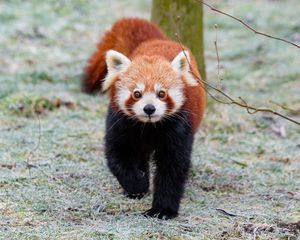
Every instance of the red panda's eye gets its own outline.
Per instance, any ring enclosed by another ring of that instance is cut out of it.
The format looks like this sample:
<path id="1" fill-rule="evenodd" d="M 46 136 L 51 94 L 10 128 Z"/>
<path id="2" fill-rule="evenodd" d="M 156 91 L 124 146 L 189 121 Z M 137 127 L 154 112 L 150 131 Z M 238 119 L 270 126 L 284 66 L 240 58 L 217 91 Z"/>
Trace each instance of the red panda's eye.
<path id="1" fill-rule="evenodd" d="M 157 95 L 158 95 L 159 98 L 164 99 L 166 96 L 166 92 L 162 90 L 160 90 Z"/>
<path id="2" fill-rule="evenodd" d="M 142 97 L 142 93 L 141 92 L 136 90 L 136 91 L 133 92 L 133 97 L 136 99 L 138 99 Z"/>

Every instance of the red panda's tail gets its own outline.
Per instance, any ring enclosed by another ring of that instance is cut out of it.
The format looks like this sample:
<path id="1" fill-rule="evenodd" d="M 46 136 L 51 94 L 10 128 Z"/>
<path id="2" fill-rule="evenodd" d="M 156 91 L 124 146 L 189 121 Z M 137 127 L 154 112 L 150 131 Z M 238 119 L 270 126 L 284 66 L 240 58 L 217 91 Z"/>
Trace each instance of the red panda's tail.
<path id="1" fill-rule="evenodd" d="M 158 27 L 149 21 L 135 18 L 125 18 L 127 19 L 122 19 L 116 22 L 109 31 L 106 32 L 97 47 L 97 51 L 92 54 L 84 71 L 84 75 L 82 81 L 82 91 L 89 93 L 93 93 L 97 91 L 101 90 L 102 79 L 104 78 L 107 72 L 105 59 L 105 55 L 108 50 L 112 49 L 117 51 L 127 56 L 129 56 L 138 45 L 143 42 L 152 39 L 164 39 L 165 35 L 160 31 Z"/>

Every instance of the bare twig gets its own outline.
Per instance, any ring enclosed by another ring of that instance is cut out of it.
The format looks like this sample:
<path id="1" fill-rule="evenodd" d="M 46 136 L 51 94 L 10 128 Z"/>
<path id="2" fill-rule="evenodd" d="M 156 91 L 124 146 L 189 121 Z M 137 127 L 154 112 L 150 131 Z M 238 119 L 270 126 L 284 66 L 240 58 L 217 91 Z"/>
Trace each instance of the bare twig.
<path id="1" fill-rule="evenodd" d="M 251 26 L 246 23 L 246 22 L 239 18 L 222 11 L 213 7 L 213 6 L 207 3 L 200 0 L 196 0 L 200 3 L 206 6 L 212 10 L 213 11 L 217 12 L 221 14 L 229 17 L 239 22 L 243 25 L 248 29 L 255 33 L 256 34 L 260 35 L 273 39 L 287 43 L 294 46 L 295 47 L 300 48 L 300 45 L 285 39 L 278 37 L 273 36 L 262 32 L 260 32 L 255 29 Z"/>
<path id="2" fill-rule="evenodd" d="M 219 86 L 221 89 L 221 80 L 223 80 L 220 76 L 220 58 L 218 48 L 218 25 L 216 24 L 214 25 L 216 33 L 215 37 L 215 41 L 214 42 L 217 58 L 217 74 L 218 82 L 220 86 Z"/>
<path id="3" fill-rule="evenodd" d="M 222 209 L 217 208 L 216 211 L 217 211 L 227 216 L 233 217 L 237 217 L 238 215 L 230 213 Z"/>
<path id="4" fill-rule="evenodd" d="M 238 101 L 233 98 L 223 91 L 213 86 L 204 80 L 201 79 L 191 71 L 191 72 L 195 78 L 199 81 L 203 83 L 210 88 L 216 91 L 222 95 L 230 101 L 225 104 L 231 104 L 239 106 L 245 108 L 249 114 L 254 114 L 258 112 L 266 112 L 271 113 L 285 119 L 298 125 L 300 125 L 300 122 L 287 116 L 286 116 L 283 114 L 268 108 L 259 108 L 252 106 L 248 104 L 242 99 L 240 97 L 241 101 L 241 102 Z M 253 112 L 249 111 L 252 110 Z M 223 101 L 218 101 L 221 102 Z"/>
<path id="5" fill-rule="evenodd" d="M 39 115 L 38 114 L 36 115 L 38 119 L 38 141 L 35 147 L 29 152 L 27 157 L 26 160 L 28 166 L 30 165 L 29 162 L 31 158 L 39 148 L 40 147 L 41 137 L 41 123 Z M 33 114 L 35 115 L 33 108 L 32 110 Z"/>
<path id="6" fill-rule="evenodd" d="M 216 211 L 224 215 L 231 217 L 236 217 L 249 219 L 253 219 L 255 217 L 251 216 L 248 216 L 244 215 L 234 214 L 224 210 L 224 209 L 217 208 L 216 210 L 215 208 Z"/>
<path id="7" fill-rule="evenodd" d="M 187 61 L 190 67 L 190 73 L 197 79 L 201 86 L 204 84 L 206 88 L 206 91 L 212 98 L 218 102 L 225 104 L 230 104 L 239 106 L 246 109 L 249 114 L 254 114 L 258 112 L 265 112 L 273 114 L 285 119 L 298 125 L 300 125 L 300 122 L 287 116 L 283 114 L 268 108 L 258 108 L 254 106 L 249 105 L 243 98 L 239 97 L 240 101 L 236 100 L 232 97 L 220 89 L 210 84 L 206 81 L 202 79 L 192 71 L 191 63 L 190 62 L 184 51 L 185 50 L 181 41 L 179 38 L 178 34 L 175 34 L 176 37 L 179 44 L 180 44 L 181 48 L 185 55 Z M 219 93 L 229 101 L 226 101 L 226 102 L 217 98 L 210 93 L 209 88 L 213 90 Z"/>
<path id="8" fill-rule="evenodd" d="M 288 111 L 292 114 L 298 114 L 300 111 L 298 110 L 293 109 L 289 107 L 284 104 L 281 104 L 272 100 L 269 101 L 269 102 L 283 109 Z"/>

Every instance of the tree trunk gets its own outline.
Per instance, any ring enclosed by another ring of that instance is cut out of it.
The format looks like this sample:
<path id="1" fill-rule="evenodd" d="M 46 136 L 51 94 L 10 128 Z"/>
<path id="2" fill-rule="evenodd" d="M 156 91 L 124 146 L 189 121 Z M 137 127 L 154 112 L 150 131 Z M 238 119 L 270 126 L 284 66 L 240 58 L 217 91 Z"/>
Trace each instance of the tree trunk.
<path id="1" fill-rule="evenodd" d="M 189 48 L 190 48 L 193 54 L 196 58 L 201 76 L 205 81 L 206 77 L 205 70 L 204 51 L 203 30 L 203 9 L 202 4 L 197 3 L 197 1 L 193 0 L 153 0 L 152 5 L 152 21 L 158 25 L 169 37 L 175 41 L 178 41 L 175 34 L 177 33 L 182 43 Z"/>

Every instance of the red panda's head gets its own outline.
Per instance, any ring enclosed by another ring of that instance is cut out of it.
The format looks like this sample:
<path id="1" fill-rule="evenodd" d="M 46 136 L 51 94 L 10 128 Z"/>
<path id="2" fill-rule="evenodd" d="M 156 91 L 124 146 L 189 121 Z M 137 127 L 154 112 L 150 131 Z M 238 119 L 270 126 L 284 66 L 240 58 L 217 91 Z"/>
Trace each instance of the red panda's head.
<path id="1" fill-rule="evenodd" d="M 184 104 L 187 96 L 185 90 L 187 86 L 197 86 L 197 82 L 190 72 L 188 51 L 182 51 L 170 62 L 159 56 L 137 56 L 132 61 L 122 54 L 113 50 L 109 50 L 106 55 L 106 60 L 108 72 L 101 89 L 105 91 L 112 89 L 112 97 L 115 104 L 124 114 L 143 122 L 156 122 L 174 115 Z"/>

